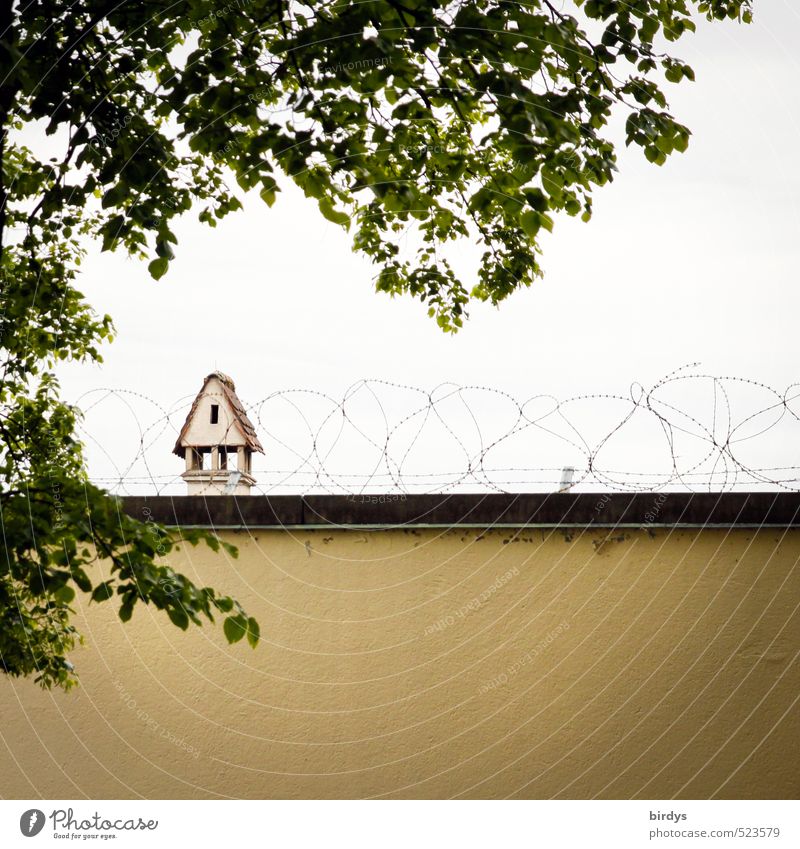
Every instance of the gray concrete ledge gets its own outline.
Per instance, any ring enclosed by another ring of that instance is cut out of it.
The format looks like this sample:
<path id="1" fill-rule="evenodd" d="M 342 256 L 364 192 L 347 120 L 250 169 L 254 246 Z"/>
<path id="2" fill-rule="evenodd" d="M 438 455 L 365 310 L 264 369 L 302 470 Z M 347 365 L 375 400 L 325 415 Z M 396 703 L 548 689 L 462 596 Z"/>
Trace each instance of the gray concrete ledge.
<path id="1" fill-rule="evenodd" d="M 384 495 L 246 496 L 133 496 L 121 498 L 123 511 L 135 518 L 172 526 L 215 528 L 272 528 L 357 527 L 362 528 L 429 527 L 800 527 L 800 493 L 665 493 L 517 494 Z"/>

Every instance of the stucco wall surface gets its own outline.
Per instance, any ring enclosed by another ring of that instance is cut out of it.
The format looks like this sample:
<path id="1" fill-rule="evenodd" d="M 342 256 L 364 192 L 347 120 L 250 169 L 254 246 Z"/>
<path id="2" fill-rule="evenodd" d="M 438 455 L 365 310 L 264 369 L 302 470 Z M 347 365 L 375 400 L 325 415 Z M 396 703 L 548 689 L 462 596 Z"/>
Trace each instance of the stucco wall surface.
<path id="1" fill-rule="evenodd" d="M 138 606 L 130 623 L 123 626 L 111 604 L 75 603 L 86 644 L 72 656 L 83 684 L 71 693 L 42 691 L 30 681 L 0 680 L 2 723 L 0 794 L 5 797 L 90 798 L 528 797 L 537 798 L 796 798 L 800 791 L 800 663 L 800 531 L 779 529 L 576 531 L 545 529 L 263 530 L 222 533 L 241 550 L 237 561 L 203 548 L 181 550 L 172 564 L 198 581 L 236 595 L 261 624 L 260 647 L 226 644 L 220 627 L 179 631 L 160 613 Z"/>

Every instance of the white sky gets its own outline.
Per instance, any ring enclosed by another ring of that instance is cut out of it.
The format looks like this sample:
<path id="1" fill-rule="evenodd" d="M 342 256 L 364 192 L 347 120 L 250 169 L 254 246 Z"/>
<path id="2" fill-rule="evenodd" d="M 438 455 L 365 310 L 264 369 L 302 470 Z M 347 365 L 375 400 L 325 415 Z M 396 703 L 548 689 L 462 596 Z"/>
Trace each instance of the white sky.
<path id="1" fill-rule="evenodd" d="M 60 369 L 65 397 L 72 401 L 101 386 L 143 393 L 165 407 L 196 393 L 204 376 L 217 367 L 234 377 L 242 400 L 251 404 L 277 390 L 308 386 L 336 396 L 360 378 L 370 377 L 430 388 L 444 381 L 491 386 L 522 399 L 545 392 L 564 398 L 584 393 L 625 393 L 634 380 L 646 385 L 686 363 L 699 362 L 703 372 L 754 378 L 782 390 L 798 378 L 800 183 L 797 160 L 800 131 L 800 8 L 788 0 L 757 0 L 754 25 L 698 25 L 698 33 L 671 49 L 695 67 L 697 82 L 668 87 L 673 113 L 694 131 L 689 150 L 661 168 L 648 164 L 638 150 L 619 149 L 620 171 L 614 183 L 595 192 L 595 216 L 589 224 L 562 217 L 544 246 L 545 279 L 511 297 L 499 309 L 474 305 L 467 326 L 455 337 L 443 335 L 413 299 L 393 299 L 373 293 L 370 266 L 350 251 L 350 236 L 322 218 L 313 202 L 287 190 L 270 210 L 255 196 L 213 231 L 188 216 L 177 227 L 180 242 L 168 276 L 152 282 L 143 263 L 94 249 L 84 265 L 79 285 L 95 308 L 113 315 L 119 333 L 100 367 L 68 365 Z M 105 401 L 89 414 L 86 426 L 119 465 L 137 449 L 133 415 L 117 402 Z M 159 474 L 180 474 L 167 433 L 147 458 Z M 769 455 L 783 466 L 800 462 L 796 437 L 770 443 Z M 557 451 L 517 465 L 558 466 L 581 459 Z M 108 474 L 108 463 L 93 445 L 89 455 L 95 475 Z M 284 467 L 262 434 L 268 453 L 260 468 Z M 141 401 L 131 408 L 148 423 L 158 416 Z M 478 249 L 468 246 L 461 254 L 466 267 Z"/>

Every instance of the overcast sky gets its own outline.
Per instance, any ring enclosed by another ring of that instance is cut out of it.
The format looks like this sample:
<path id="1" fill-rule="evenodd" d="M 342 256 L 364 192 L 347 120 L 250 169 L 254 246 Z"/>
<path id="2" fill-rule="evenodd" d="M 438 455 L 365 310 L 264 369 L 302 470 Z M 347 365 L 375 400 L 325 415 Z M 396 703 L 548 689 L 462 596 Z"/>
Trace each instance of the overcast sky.
<path id="1" fill-rule="evenodd" d="M 350 251 L 350 236 L 325 220 L 299 192 L 285 191 L 271 210 L 254 197 L 213 231 L 188 216 L 177 226 L 180 243 L 168 276 L 152 282 L 143 263 L 94 249 L 84 265 L 79 284 L 92 305 L 114 317 L 119 337 L 105 349 L 103 366 L 67 365 L 60 370 L 66 399 L 97 399 L 92 390 L 107 386 L 144 394 L 165 407 L 196 393 L 206 373 L 218 368 L 233 376 L 242 399 L 250 404 L 284 387 L 311 387 L 335 395 L 364 376 L 430 388 L 443 381 L 497 387 L 522 399 L 544 392 L 563 398 L 583 393 L 625 393 L 634 380 L 646 385 L 684 364 L 698 361 L 705 372 L 754 378 L 782 390 L 798 378 L 798 340 L 800 241 L 798 154 L 800 135 L 800 8 L 789 0 L 756 0 L 754 24 L 699 24 L 697 34 L 671 49 L 695 67 L 697 82 L 668 87 L 673 113 L 694 132 L 689 149 L 660 168 L 647 163 L 638 149 L 619 148 L 619 173 L 614 183 L 596 192 L 592 222 L 558 218 L 541 260 L 547 276 L 499 307 L 472 306 L 470 320 L 457 336 L 443 336 L 418 302 L 374 294 L 370 265 Z M 86 417 L 93 436 L 121 463 L 133 445 L 132 413 L 116 402 L 104 402 Z M 162 472 L 181 472 L 166 438 L 150 461 Z M 787 464 L 798 462 L 798 440 L 772 447 Z M 157 418 L 144 402 L 130 402 L 138 416 Z M 106 469 L 101 452 L 90 447 L 94 472 Z M 467 245 L 460 254 L 466 269 L 479 249 Z M 553 458 L 557 466 L 570 460 L 565 453 Z M 259 465 L 269 467 L 270 453 Z"/>

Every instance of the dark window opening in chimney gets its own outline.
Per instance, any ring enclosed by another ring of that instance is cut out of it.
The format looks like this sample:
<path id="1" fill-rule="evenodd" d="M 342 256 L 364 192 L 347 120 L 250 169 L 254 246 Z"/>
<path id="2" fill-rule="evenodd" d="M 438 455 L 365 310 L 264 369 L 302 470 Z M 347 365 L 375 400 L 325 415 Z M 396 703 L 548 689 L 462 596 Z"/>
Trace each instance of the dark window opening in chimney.
<path id="1" fill-rule="evenodd" d="M 211 404 L 210 424 L 217 424 L 219 420 L 219 405 L 215 404 Z"/>

